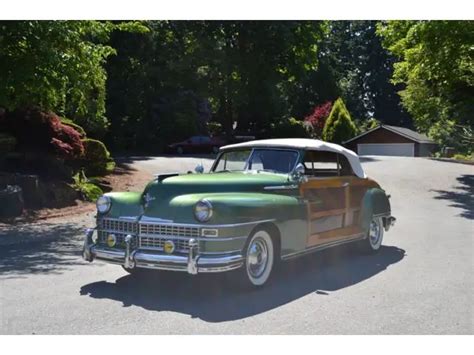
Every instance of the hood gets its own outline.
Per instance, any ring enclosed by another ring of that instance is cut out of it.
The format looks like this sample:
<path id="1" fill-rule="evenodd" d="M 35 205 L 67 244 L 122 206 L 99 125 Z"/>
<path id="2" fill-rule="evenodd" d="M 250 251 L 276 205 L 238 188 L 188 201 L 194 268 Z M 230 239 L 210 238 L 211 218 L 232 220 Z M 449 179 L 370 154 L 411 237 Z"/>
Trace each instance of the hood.
<path id="1" fill-rule="evenodd" d="M 191 174 L 186 174 L 169 177 L 161 181 L 155 180 L 148 184 L 145 191 L 151 194 L 159 194 L 163 199 L 166 195 L 171 198 L 179 194 L 201 193 L 208 192 L 251 192 L 264 191 L 264 187 L 289 184 L 287 174 L 272 174 L 263 172 L 259 173 L 239 172 L 225 172 L 223 173 Z"/>
<path id="2" fill-rule="evenodd" d="M 162 181 L 155 180 L 149 183 L 143 193 L 148 195 L 150 199 L 148 205 L 145 210 L 145 215 L 150 216 L 158 216 L 173 220 L 177 217 L 175 207 L 179 197 L 184 198 L 190 198 L 192 194 L 196 198 L 205 198 L 207 194 L 231 193 L 234 192 L 240 193 L 243 197 L 247 192 L 270 193 L 275 191 L 268 191 L 263 188 L 270 186 L 290 185 L 287 174 L 274 174 L 263 172 L 259 173 L 239 172 L 225 172 L 223 173 L 191 174 L 178 175 L 166 178 Z"/>

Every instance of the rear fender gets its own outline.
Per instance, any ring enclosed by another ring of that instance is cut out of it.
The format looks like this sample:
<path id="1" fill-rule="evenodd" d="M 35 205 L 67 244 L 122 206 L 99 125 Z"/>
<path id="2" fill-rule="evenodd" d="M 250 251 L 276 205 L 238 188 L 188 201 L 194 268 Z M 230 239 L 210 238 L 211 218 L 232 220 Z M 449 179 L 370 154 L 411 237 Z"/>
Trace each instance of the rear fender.
<path id="1" fill-rule="evenodd" d="M 369 226 L 371 221 L 374 216 L 388 217 L 391 213 L 391 209 L 389 200 L 384 190 L 377 188 L 370 188 L 365 194 L 362 200 L 361 212 L 360 217 L 360 225 L 364 231 L 368 231 Z"/>

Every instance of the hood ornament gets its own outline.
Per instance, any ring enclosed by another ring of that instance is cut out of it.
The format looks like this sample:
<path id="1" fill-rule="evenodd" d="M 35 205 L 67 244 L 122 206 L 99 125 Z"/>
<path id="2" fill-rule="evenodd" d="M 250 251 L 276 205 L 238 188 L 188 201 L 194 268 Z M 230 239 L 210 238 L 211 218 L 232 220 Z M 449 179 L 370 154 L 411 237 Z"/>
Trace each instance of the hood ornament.
<path id="1" fill-rule="evenodd" d="M 152 196 L 147 192 L 143 197 L 144 201 L 144 205 L 146 209 L 147 208 L 150 202 L 156 199 L 157 198 Z"/>

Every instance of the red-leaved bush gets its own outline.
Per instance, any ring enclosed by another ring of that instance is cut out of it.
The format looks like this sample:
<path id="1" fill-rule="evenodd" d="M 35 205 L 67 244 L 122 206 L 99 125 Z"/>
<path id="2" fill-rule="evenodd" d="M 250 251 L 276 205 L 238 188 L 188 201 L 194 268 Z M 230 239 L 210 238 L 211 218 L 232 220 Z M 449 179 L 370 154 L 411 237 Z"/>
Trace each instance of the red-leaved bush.
<path id="1" fill-rule="evenodd" d="M 76 130 L 69 126 L 62 124 L 60 118 L 55 114 L 51 112 L 46 112 L 34 107 L 33 108 L 19 109 L 5 114 L 0 123 L 1 129 L 6 131 L 15 136 L 18 142 L 18 147 L 21 151 L 49 153 L 65 159 L 73 159 L 81 157 L 84 153 L 84 148 L 80 134 Z"/>
<path id="2" fill-rule="evenodd" d="M 312 113 L 304 118 L 304 122 L 312 127 L 314 134 L 319 137 L 321 136 L 326 121 L 331 111 L 333 103 L 329 101 L 325 103 L 320 105 L 319 105 L 314 108 Z"/>

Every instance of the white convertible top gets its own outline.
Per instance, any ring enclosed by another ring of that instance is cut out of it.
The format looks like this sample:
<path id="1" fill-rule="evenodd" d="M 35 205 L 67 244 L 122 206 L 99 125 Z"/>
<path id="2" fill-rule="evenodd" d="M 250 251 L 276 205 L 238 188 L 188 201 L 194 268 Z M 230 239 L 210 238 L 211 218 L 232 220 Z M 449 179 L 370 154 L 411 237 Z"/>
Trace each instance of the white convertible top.
<path id="1" fill-rule="evenodd" d="M 322 141 L 315 139 L 293 138 L 285 138 L 281 139 L 273 139 L 257 140 L 224 146 L 220 148 L 221 151 L 238 148 L 269 147 L 294 148 L 312 150 L 327 151 L 341 154 L 346 157 L 351 165 L 352 169 L 357 176 L 361 178 L 366 178 L 366 174 L 362 168 L 358 155 L 352 151 L 337 144 Z"/>

